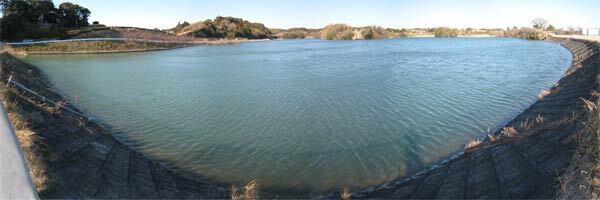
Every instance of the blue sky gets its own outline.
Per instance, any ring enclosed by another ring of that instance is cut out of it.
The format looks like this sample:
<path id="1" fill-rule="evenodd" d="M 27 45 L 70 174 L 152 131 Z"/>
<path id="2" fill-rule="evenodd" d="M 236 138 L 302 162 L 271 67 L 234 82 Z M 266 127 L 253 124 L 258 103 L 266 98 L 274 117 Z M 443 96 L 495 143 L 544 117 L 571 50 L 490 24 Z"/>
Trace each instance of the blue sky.
<path id="1" fill-rule="evenodd" d="M 195 22 L 200 20 L 211 19 L 219 15 L 241 17 L 248 20 L 263 23 L 270 28 L 283 28 L 300 27 L 319 28 L 332 23 L 344 23 L 357 26 L 375 25 L 394 28 L 429 27 L 448 26 L 458 28 L 474 27 L 479 28 L 505 28 L 509 26 L 529 26 L 532 19 L 539 17 L 545 18 L 557 27 L 579 26 L 584 27 L 600 27 L 600 0 L 531 0 L 527 1 L 523 0 L 494 0 L 488 1 L 480 0 L 324 0 L 169 0 L 68 0 L 89 8 L 92 12 L 91 20 L 98 21 L 107 25 L 135 26 L 149 28 L 171 28 L 179 21 Z M 66 0 L 55 0 L 56 5 Z"/>

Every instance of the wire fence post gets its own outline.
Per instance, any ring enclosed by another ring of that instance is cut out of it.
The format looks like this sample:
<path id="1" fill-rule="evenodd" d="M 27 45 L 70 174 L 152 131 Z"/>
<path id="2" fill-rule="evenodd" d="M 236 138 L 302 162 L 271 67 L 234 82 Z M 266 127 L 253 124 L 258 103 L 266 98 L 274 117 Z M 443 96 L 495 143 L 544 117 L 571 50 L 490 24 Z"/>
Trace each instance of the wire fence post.
<path id="1" fill-rule="evenodd" d="M 86 118 L 88 121 L 92 121 L 94 119 L 91 117 L 62 105 L 62 103 L 51 100 L 44 96 L 36 92 L 13 80 L 12 76 L 10 76 L 7 84 L 11 84 L 18 88 L 22 89 L 22 90 L 39 98 L 43 101 L 46 102 L 53 104 L 58 110 L 62 109 L 72 113 L 78 116 Z"/>

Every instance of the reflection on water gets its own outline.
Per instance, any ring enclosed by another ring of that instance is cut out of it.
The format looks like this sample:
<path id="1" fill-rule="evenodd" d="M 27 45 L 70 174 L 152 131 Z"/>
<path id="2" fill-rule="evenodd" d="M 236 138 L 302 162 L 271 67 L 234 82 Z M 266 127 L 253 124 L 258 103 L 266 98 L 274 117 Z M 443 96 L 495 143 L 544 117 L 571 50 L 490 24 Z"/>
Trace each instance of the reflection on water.
<path id="1" fill-rule="evenodd" d="M 167 51 L 125 54 L 52 56 L 30 56 L 26 60 L 39 66 L 53 84 L 71 98 L 76 98 L 80 106 L 121 133 L 117 136 L 154 157 L 166 160 L 188 171 L 206 176 L 218 181 L 243 181 L 256 178 L 264 187 L 326 190 L 339 185 L 361 186 L 379 183 L 417 170 L 460 149 L 468 139 L 482 136 L 488 128 L 492 129 L 515 116 L 534 101 L 539 91 L 552 85 L 570 64 L 571 55 L 567 50 L 554 43 L 495 38 L 477 39 L 436 39 L 430 38 L 365 41 L 334 41 L 304 40 L 264 42 L 227 46 L 202 46 Z"/>

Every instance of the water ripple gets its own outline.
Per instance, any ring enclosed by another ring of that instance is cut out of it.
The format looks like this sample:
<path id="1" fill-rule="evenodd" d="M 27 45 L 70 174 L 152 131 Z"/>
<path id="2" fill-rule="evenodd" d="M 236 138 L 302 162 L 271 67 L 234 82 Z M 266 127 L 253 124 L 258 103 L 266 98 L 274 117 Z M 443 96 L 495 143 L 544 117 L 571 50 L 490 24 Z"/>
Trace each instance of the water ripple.
<path id="1" fill-rule="evenodd" d="M 56 87 L 71 97 L 78 96 L 80 106 L 121 133 L 117 136 L 153 156 L 167 161 L 189 172 L 201 174 L 218 181 L 245 181 L 255 178 L 264 186 L 279 189 L 301 189 L 323 191 L 342 185 L 362 186 L 379 183 L 415 171 L 456 151 L 469 139 L 482 136 L 486 131 L 513 117 L 534 101 L 538 92 L 560 78 L 570 61 L 570 52 L 555 44 L 512 39 L 489 38 L 485 39 L 410 39 L 363 41 L 322 41 L 318 40 L 278 41 L 227 46 L 204 46 L 149 53 L 67 56 L 28 56 L 26 60 L 39 66 Z"/>

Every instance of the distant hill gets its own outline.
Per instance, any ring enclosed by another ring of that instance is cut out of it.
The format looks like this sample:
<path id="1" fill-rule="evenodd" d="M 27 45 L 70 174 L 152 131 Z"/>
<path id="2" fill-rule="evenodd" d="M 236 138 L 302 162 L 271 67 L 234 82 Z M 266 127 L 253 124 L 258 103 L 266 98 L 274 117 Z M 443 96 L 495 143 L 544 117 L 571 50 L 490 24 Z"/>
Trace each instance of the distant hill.
<path id="1" fill-rule="evenodd" d="M 409 32 L 404 29 L 398 29 L 384 28 L 376 26 L 356 27 L 352 27 L 348 25 L 344 24 L 331 24 L 321 29 L 321 38 L 328 40 L 351 40 L 374 39 L 394 38 L 403 37 L 407 37 Z"/>
<path id="2" fill-rule="evenodd" d="M 218 16 L 213 20 L 207 20 L 190 24 L 183 23 L 170 30 L 179 36 L 190 36 L 202 38 L 226 38 L 231 39 L 236 38 L 261 39 L 270 38 L 272 34 L 269 29 L 260 23 L 255 23 L 244 20 L 240 18 Z"/>
<path id="3" fill-rule="evenodd" d="M 308 38 L 312 39 L 316 38 L 320 38 L 321 33 L 321 29 L 296 28 L 291 28 L 289 29 L 270 29 L 273 34 L 274 38 L 289 39 L 303 39 Z"/>
<path id="4" fill-rule="evenodd" d="M 405 29 L 385 28 L 377 26 L 371 26 L 355 27 L 345 24 L 331 24 L 322 28 L 313 29 L 300 27 L 287 29 L 268 28 L 261 23 L 250 22 L 241 18 L 217 16 L 215 19 L 196 22 L 191 24 L 187 22 L 179 23 L 173 28 L 166 30 L 169 33 L 179 36 L 185 36 L 191 38 L 204 38 L 208 39 L 217 38 L 223 38 L 232 39 L 236 38 L 255 39 L 306 39 L 304 38 L 314 39 L 318 38 L 328 40 L 360 40 L 393 38 L 406 37 L 472 37 L 495 36 L 503 36 L 505 31 L 501 29 L 457 29 L 445 27 L 431 28 L 415 28 Z"/>

